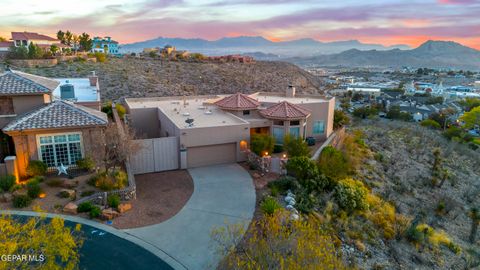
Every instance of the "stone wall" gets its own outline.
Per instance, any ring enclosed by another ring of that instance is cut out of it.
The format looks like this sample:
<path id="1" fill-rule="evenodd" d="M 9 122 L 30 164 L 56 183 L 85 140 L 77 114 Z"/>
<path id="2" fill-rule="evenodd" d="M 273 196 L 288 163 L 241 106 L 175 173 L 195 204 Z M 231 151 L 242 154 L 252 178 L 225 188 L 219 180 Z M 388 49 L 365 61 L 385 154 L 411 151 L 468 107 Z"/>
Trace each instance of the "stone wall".
<path id="1" fill-rule="evenodd" d="M 53 59 L 10 59 L 8 60 L 9 64 L 15 67 L 21 67 L 25 68 L 36 67 L 52 67 L 57 65 L 59 61 L 55 58 Z"/>

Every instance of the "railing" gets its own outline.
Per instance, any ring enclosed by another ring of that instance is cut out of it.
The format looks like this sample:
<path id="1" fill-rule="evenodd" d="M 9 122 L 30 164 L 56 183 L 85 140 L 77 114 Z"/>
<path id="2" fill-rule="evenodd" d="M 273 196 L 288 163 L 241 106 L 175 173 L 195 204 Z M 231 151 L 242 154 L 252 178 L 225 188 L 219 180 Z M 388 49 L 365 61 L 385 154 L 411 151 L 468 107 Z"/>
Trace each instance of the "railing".
<path id="1" fill-rule="evenodd" d="M 132 169 L 129 160 L 127 160 L 124 165 L 127 174 L 128 180 L 128 185 L 126 188 L 107 192 L 98 192 L 86 197 L 84 197 L 74 202 L 78 205 L 83 202 L 90 201 L 96 204 L 106 205 L 107 201 L 107 197 L 114 194 L 119 196 L 121 200 L 126 201 L 133 200 L 131 199 L 136 199 L 136 184 Z M 125 135 L 125 132 L 123 124 L 115 108 L 115 104 L 112 104 L 113 117 L 115 122 L 117 123 L 118 132 L 123 136 Z"/>

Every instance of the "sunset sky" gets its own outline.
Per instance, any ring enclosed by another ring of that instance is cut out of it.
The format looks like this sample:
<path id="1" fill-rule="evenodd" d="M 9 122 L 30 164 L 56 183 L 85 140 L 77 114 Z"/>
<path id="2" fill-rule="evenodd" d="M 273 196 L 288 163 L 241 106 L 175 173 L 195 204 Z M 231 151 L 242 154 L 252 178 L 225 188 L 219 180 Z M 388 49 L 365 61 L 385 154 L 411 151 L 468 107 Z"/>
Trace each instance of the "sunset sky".
<path id="1" fill-rule="evenodd" d="M 52 35 L 59 29 L 70 30 L 76 33 L 84 32 L 101 36 L 108 35 L 122 43 L 127 43 L 160 37 L 174 37 L 216 39 L 226 36 L 237 36 L 242 35 L 255 36 L 260 35 L 274 41 L 287 40 L 310 37 L 322 41 L 344 40 L 357 39 L 363 42 L 388 45 L 405 44 L 416 46 L 428 39 L 451 40 L 480 49 L 480 0 L 365 0 L 361 1 L 347 0 L 240 0 L 236 1 L 222 0 L 83 0 L 79 1 L 37 0 L 0 0 L 0 36 L 10 38 L 10 31 L 29 31 Z"/>

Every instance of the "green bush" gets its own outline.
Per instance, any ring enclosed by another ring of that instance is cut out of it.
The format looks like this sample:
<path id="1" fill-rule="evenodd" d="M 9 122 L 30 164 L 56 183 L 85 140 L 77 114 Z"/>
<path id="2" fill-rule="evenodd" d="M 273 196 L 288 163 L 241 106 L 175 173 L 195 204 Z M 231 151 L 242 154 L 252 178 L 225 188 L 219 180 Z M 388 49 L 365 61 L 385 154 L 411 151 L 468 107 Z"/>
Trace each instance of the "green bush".
<path id="1" fill-rule="evenodd" d="M 94 218 L 96 218 L 100 216 L 101 214 L 101 209 L 97 206 L 93 206 L 90 211 L 89 213 L 89 217 L 93 219 Z"/>
<path id="2" fill-rule="evenodd" d="M 109 118 L 113 118 L 112 106 L 112 102 L 110 101 L 105 102 L 102 106 L 101 111 L 105 113 L 106 113 Z"/>
<path id="3" fill-rule="evenodd" d="M 96 52 L 94 53 L 96 60 L 97 58 L 97 62 L 102 63 L 106 62 L 107 58 L 107 55 L 104 53 L 99 52 Z"/>
<path id="4" fill-rule="evenodd" d="M 251 150 L 256 154 L 260 156 L 264 155 L 267 151 L 269 154 L 273 152 L 274 148 L 274 143 L 275 145 L 274 139 L 272 136 L 263 134 L 255 134 L 251 136 Z"/>
<path id="5" fill-rule="evenodd" d="M 59 196 L 61 198 L 69 198 L 70 196 L 70 195 L 67 191 L 63 191 L 61 192 L 56 196 Z"/>
<path id="6" fill-rule="evenodd" d="M 6 175 L 8 176 L 1 176 L 0 179 L 0 189 L 4 191 L 8 191 L 15 185 L 16 181 L 16 180 L 15 176 L 11 175 Z"/>
<path id="7" fill-rule="evenodd" d="M 89 201 L 85 201 L 87 202 L 80 203 L 77 208 L 77 211 L 80 213 L 84 212 L 88 212 L 95 206 Z"/>
<path id="8" fill-rule="evenodd" d="M 107 202 L 109 206 L 116 209 L 116 207 L 117 209 L 120 203 L 120 199 L 119 195 L 115 194 L 111 195 L 110 194 L 107 198 Z"/>
<path id="9" fill-rule="evenodd" d="M 126 113 L 126 110 L 124 106 L 120 104 L 117 103 L 115 106 L 118 114 L 121 119 L 123 119 Z"/>
<path id="10" fill-rule="evenodd" d="M 101 172 L 89 179 L 87 183 L 93 186 L 97 187 L 102 190 L 107 191 L 111 190 L 124 188 L 128 183 L 128 177 L 126 173 L 122 171 L 118 170 L 109 173 L 105 172 Z"/>
<path id="11" fill-rule="evenodd" d="M 89 157 L 88 157 L 81 159 L 77 160 L 76 164 L 80 169 L 88 171 L 92 171 L 95 167 L 95 163 L 93 159 Z"/>
<path id="12" fill-rule="evenodd" d="M 317 166 L 311 159 L 305 156 L 300 156 L 302 157 L 294 157 L 289 159 L 286 165 L 286 168 L 289 175 L 293 176 L 299 180 L 300 181 L 311 178 L 316 177 L 319 173 Z"/>
<path id="13" fill-rule="evenodd" d="M 277 201 L 275 198 L 269 196 L 265 198 L 260 205 L 260 207 L 263 213 L 269 215 L 273 215 L 275 211 L 281 208 L 281 206 Z"/>
<path id="14" fill-rule="evenodd" d="M 274 145 L 273 153 L 280 153 L 284 151 L 284 147 L 281 145 Z"/>
<path id="15" fill-rule="evenodd" d="M 38 198 L 41 192 L 40 184 L 39 184 L 38 180 L 34 179 L 32 179 L 28 181 L 26 185 L 27 189 L 28 196 L 33 199 Z"/>
<path id="16" fill-rule="evenodd" d="M 286 135 L 284 138 L 284 142 L 283 146 L 288 155 L 289 158 L 305 156 L 309 157 L 310 155 L 310 151 L 306 142 L 300 137 L 296 138 L 290 135 Z"/>
<path id="17" fill-rule="evenodd" d="M 347 178 L 342 180 L 338 182 L 334 190 L 334 196 L 339 206 L 343 209 L 348 211 L 359 210 L 363 210 L 368 208 L 368 205 L 366 199 L 368 193 L 367 189 L 361 181 L 355 180 Z"/>
<path id="18" fill-rule="evenodd" d="M 340 110 L 335 110 L 334 113 L 334 126 L 333 124 L 334 129 L 337 129 L 345 125 L 347 125 L 350 123 L 350 119 L 349 118 L 345 112 Z"/>
<path id="19" fill-rule="evenodd" d="M 32 177 L 30 180 L 39 182 L 40 183 L 44 181 L 45 180 L 45 176 L 34 176 L 36 177 Z"/>
<path id="20" fill-rule="evenodd" d="M 294 177 L 289 176 L 285 176 L 273 181 L 268 183 L 267 186 L 271 189 L 276 189 L 276 190 L 281 193 L 285 193 L 288 189 L 289 190 L 295 191 L 298 187 L 298 183 Z"/>
<path id="21" fill-rule="evenodd" d="M 300 189 L 296 194 L 296 203 L 295 208 L 301 212 L 306 213 L 306 214 L 311 213 L 314 209 L 314 208 L 317 203 L 317 199 L 315 195 L 308 190 L 306 189 Z"/>
<path id="22" fill-rule="evenodd" d="M 12 203 L 15 208 L 23 208 L 28 206 L 31 204 L 32 200 L 28 195 L 16 195 L 18 196 L 14 196 Z"/>
<path id="23" fill-rule="evenodd" d="M 440 129 L 441 127 L 439 123 L 434 120 L 430 119 L 427 119 L 423 120 L 420 124 L 421 126 L 426 127 L 433 129 Z"/>
<path id="24" fill-rule="evenodd" d="M 37 176 L 42 176 L 46 174 L 47 172 L 48 167 L 44 162 L 37 160 L 31 160 L 28 165 L 26 171 L 28 176 L 32 176 L 30 177 Z"/>
<path id="25" fill-rule="evenodd" d="M 340 179 L 350 174 L 351 170 L 346 154 L 342 152 L 331 146 L 326 146 L 322 151 L 320 155 L 318 165 L 321 172 L 327 176 L 336 179 Z"/>

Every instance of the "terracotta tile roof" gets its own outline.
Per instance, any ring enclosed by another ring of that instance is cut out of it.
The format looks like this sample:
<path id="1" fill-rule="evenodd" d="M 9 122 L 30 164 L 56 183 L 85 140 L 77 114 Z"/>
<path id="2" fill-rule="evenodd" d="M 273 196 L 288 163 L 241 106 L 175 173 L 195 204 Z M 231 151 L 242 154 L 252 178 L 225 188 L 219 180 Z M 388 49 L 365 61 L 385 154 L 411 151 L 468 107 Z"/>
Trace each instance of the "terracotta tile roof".
<path id="1" fill-rule="evenodd" d="M 38 109 L 18 117 L 3 128 L 4 132 L 27 130 L 44 129 L 86 127 L 89 126 L 104 126 L 108 124 L 108 119 L 105 113 L 65 101 L 58 100 Z"/>
<path id="2" fill-rule="evenodd" d="M 0 96 L 11 95 L 29 95 L 46 94 L 50 93 L 59 85 L 58 81 L 44 77 L 39 76 L 21 72 L 17 71 L 7 71 L 0 75 Z"/>
<path id="3" fill-rule="evenodd" d="M 58 39 L 54 38 L 44 35 L 32 32 L 12 32 L 12 39 L 15 40 L 42 40 L 55 41 L 59 41 Z"/>
<path id="4" fill-rule="evenodd" d="M 216 102 L 214 104 L 223 109 L 232 110 L 239 110 L 256 109 L 260 104 L 258 101 L 245 94 L 240 93 L 236 93 L 236 94 L 231 95 L 224 98 Z"/>
<path id="5" fill-rule="evenodd" d="M 310 111 L 298 105 L 293 104 L 286 101 L 284 101 L 271 106 L 270 107 L 260 111 L 260 114 L 266 118 L 273 119 L 294 120 L 307 118 L 310 114 Z"/>
<path id="6" fill-rule="evenodd" d="M 12 46 L 13 46 L 13 42 L 11 41 L 2 41 L 4 42 L 0 42 L 0 47 L 8 47 L 8 48 Z"/>

